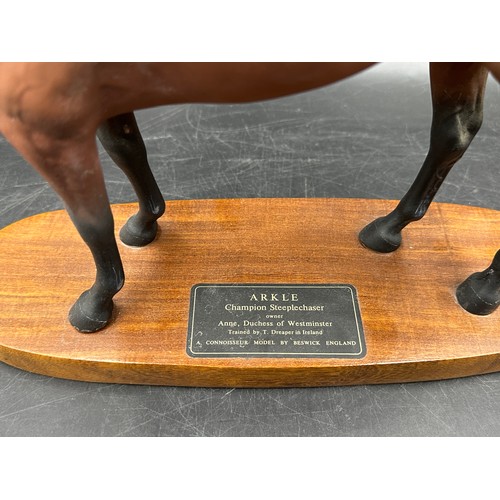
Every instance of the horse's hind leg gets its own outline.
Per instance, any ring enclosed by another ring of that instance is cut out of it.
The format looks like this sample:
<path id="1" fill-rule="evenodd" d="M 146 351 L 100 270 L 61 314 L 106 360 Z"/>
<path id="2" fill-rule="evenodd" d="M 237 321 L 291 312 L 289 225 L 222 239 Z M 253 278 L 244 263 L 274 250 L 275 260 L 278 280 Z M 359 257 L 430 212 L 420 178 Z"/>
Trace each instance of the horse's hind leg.
<path id="1" fill-rule="evenodd" d="M 124 281 L 124 273 L 114 234 L 114 223 L 105 187 L 94 135 L 63 138 L 49 136 L 44 132 L 28 130 L 16 131 L 7 138 L 44 177 L 61 197 L 72 220 L 81 236 L 91 251 L 96 265 L 96 278 L 94 284 L 80 296 L 71 309 L 69 316 L 70 323 L 79 331 L 89 333 L 103 328 L 111 319 L 113 307 L 112 297 L 122 288 Z M 67 263 L 71 263 L 71 255 L 67 255 Z"/>
<path id="2" fill-rule="evenodd" d="M 139 201 L 139 212 L 130 218 L 120 231 L 120 238 L 126 244 L 132 246 L 144 246 L 154 240 L 157 232 L 157 220 L 165 212 L 165 203 L 149 166 L 145 146 L 133 113 L 128 113 L 109 119 L 98 128 L 97 136 L 112 159 L 125 173 L 133 186 Z"/>
<path id="3" fill-rule="evenodd" d="M 96 265 L 96 279 L 91 288 L 83 293 L 71 308 L 69 315 L 69 321 L 78 330 L 84 333 L 92 333 L 105 327 L 111 319 L 113 307 L 113 297 L 122 287 L 124 283 L 124 271 L 114 235 L 114 223 L 100 169 L 93 174 L 92 186 L 93 196 L 88 199 L 83 199 L 79 196 L 64 196 L 67 210 L 80 235 L 91 251 Z"/>
<path id="4" fill-rule="evenodd" d="M 390 252 L 395 250 L 401 245 L 401 230 L 411 222 L 421 219 L 425 214 L 431 202 L 448 173 L 456 162 L 462 157 L 481 125 L 484 90 L 488 72 L 483 66 L 477 63 L 433 63 L 431 67 L 431 84 L 433 107 L 433 116 L 429 152 L 415 181 L 393 212 L 372 222 L 362 230 L 359 236 L 361 243 L 368 248 L 381 252 Z"/>
<path id="5" fill-rule="evenodd" d="M 496 310 L 500 304 L 500 251 L 498 251 L 489 267 L 483 271 L 475 273 L 470 276 L 457 288 L 456 297 L 461 306 L 470 313 L 478 315 L 486 315 L 490 314 Z"/>

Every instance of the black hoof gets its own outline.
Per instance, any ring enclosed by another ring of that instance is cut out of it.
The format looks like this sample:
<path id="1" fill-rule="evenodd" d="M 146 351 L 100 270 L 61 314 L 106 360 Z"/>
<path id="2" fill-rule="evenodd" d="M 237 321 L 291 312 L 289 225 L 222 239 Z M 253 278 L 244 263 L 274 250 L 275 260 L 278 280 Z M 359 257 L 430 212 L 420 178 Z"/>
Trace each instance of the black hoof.
<path id="1" fill-rule="evenodd" d="M 122 228 L 120 232 L 120 238 L 123 243 L 129 246 L 138 247 L 142 247 L 147 245 L 155 239 L 157 233 L 158 225 L 156 221 L 151 222 L 145 225 L 146 224 L 139 224 L 137 215 L 133 215 Z"/>
<path id="2" fill-rule="evenodd" d="M 113 308 L 113 303 L 111 299 L 104 305 L 101 303 L 96 303 L 90 291 L 85 291 L 71 308 L 68 319 L 73 327 L 81 333 L 92 333 L 102 329 L 108 324 L 111 319 Z"/>
<path id="3" fill-rule="evenodd" d="M 375 251 L 382 253 L 389 253 L 395 251 L 400 247 L 402 239 L 400 232 L 389 231 L 386 223 L 384 223 L 384 218 L 378 218 L 366 226 L 359 234 L 359 240 L 363 246 Z"/>
<path id="4" fill-rule="evenodd" d="M 500 304 L 500 291 L 497 285 L 491 283 L 486 272 L 480 272 L 473 274 L 462 283 L 457 289 L 456 296 L 459 303 L 465 310 L 472 314 L 479 315 L 488 315 L 494 312 Z"/>

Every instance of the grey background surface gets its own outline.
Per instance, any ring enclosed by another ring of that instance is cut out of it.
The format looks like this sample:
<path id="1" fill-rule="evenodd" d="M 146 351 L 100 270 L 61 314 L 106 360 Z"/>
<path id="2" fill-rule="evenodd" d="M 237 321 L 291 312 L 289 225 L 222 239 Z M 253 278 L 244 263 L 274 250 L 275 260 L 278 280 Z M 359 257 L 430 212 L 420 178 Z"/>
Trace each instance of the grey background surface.
<path id="1" fill-rule="evenodd" d="M 269 102 L 244 105 L 182 105 L 140 111 L 136 115 L 144 137 L 154 172 L 166 200 L 245 197 L 349 197 L 399 199 L 407 191 L 427 152 L 431 112 L 428 75 L 424 66 L 391 64 L 377 67 L 333 86 Z M 390 385 L 297 389 L 215 389 L 135 386 L 84 383 L 41 376 L 0 364 L 0 436 L 500 436 L 500 373 L 447 381 Z M 498 171 L 500 112 L 500 88 L 492 79 L 488 84 L 484 125 L 463 159 L 455 167 L 436 200 L 500 209 Z M 62 208 L 62 203 L 48 186 L 0 136 L 0 228 L 32 214 Z M 101 158 L 112 203 L 135 201 L 133 192 L 123 175 L 101 149 Z"/>

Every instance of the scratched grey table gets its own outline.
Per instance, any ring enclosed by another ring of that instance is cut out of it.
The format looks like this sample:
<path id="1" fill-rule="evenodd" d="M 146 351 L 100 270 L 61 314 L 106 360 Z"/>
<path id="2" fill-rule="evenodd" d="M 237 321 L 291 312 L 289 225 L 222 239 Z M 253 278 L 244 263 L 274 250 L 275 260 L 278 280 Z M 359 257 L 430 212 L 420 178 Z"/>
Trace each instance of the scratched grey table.
<path id="1" fill-rule="evenodd" d="M 406 191 L 421 165 L 427 150 L 431 112 L 427 71 L 420 65 L 387 64 L 325 89 L 264 103 L 232 106 L 183 105 L 142 111 L 137 114 L 157 179 L 166 200 L 241 197 L 349 197 L 399 199 Z M 0 364 L 0 436 L 500 436 L 500 373 L 439 382 L 368 386 L 301 389 L 216 389 L 136 386 L 84 383 L 41 376 Z M 437 200 L 500 209 L 498 162 L 500 155 L 500 89 L 494 80 L 488 84 L 484 125 L 465 157 L 457 165 L 438 196 Z M 4 139 L 0 137 L 0 227 L 35 213 L 63 208 L 60 200 Z M 134 195 L 123 175 L 102 152 L 101 157 L 112 203 L 134 201 Z"/>

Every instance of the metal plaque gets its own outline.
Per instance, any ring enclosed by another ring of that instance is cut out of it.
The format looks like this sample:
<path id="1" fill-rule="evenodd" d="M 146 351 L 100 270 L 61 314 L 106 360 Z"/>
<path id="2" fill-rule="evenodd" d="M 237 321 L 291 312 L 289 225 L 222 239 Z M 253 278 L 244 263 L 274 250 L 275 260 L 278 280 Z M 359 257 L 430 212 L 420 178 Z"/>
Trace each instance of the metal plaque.
<path id="1" fill-rule="evenodd" d="M 235 284 L 199 284 L 192 287 L 187 345 L 187 355 L 194 357 L 258 357 L 363 358 L 367 352 L 356 290 L 352 285 L 345 284 L 317 285 Z"/>

